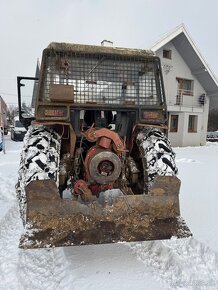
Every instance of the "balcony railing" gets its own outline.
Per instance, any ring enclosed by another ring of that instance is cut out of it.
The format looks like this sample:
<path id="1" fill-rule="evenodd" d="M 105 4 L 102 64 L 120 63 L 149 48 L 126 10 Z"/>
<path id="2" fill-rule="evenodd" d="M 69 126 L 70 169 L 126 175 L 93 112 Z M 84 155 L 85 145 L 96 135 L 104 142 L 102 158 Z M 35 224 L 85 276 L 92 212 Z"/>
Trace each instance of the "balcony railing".
<path id="1" fill-rule="evenodd" d="M 191 108 L 198 107 L 198 108 L 203 106 L 205 103 L 205 96 L 203 93 L 201 96 L 195 96 L 192 90 L 178 90 L 177 95 L 174 97 L 170 97 L 172 98 L 168 99 L 167 104 L 171 106 L 175 105 L 178 106 L 190 107 Z M 204 99 L 202 96 L 204 95 Z"/>
<path id="2" fill-rule="evenodd" d="M 179 89 L 178 88 L 178 93 L 177 91 L 178 95 L 182 95 L 193 96 L 194 94 L 193 90 Z"/>

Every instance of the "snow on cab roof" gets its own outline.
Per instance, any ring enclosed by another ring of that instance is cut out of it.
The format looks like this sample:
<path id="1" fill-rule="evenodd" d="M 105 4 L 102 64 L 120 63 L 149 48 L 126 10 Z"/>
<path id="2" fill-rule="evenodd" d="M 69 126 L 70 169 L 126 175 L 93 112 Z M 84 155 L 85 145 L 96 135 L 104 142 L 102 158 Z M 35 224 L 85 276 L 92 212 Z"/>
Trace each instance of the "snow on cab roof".
<path id="1" fill-rule="evenodd" d="M 68 51 L 73 52 L 83 53 L 94 54 L 105 54 L 122 56 L 137 57 L 150 57 L 155 56 L 155 54 L 152 50 L 140 49 L 127 48 L 113 47 L 104 46 L 90 45 L 77 44 L 65 43 L 61 43 L 53 42 L 48 45 L 48 46 L 46 50 L 50 50 L 68 52 Z"/>

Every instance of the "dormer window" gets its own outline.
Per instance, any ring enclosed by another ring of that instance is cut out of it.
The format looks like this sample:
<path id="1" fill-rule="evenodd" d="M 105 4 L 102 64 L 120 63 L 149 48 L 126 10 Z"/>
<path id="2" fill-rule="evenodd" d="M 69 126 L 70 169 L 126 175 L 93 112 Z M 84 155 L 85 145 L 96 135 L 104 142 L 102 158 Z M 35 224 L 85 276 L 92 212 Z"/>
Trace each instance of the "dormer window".
<path id="1" fill-rule="evenodd" d="M 165 50 L 164 48 L 163 53 L 163 58 L 172 59 L 172 51 L 170 50 Z"/>

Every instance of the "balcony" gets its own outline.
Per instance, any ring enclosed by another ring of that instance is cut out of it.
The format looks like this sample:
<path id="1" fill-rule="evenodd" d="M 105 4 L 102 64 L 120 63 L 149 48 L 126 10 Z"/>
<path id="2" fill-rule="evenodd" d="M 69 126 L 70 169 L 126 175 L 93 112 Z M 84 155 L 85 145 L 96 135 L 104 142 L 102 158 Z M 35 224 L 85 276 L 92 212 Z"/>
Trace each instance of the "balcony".
<path id="1" fill-rule="evenodd" d="M 178 94 L 174 97 L 169 98 L 167 101 L 167 105 L 170 106 L 180 106 L 188 108 L 201 108 L 204 106 L 205 102 L 205 94 L 203 94 L 200 96 L 196 96 L 193 91 L 194 90 L 178 90 L 177 93 Z"/>

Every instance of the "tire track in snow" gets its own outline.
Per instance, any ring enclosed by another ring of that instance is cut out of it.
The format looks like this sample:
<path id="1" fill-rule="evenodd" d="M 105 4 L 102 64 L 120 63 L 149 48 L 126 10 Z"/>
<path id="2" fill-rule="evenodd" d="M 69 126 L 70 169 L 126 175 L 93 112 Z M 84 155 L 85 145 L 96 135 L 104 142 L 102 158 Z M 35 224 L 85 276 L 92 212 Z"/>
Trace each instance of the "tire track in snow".
<path id="1" fill-rule="evenodd" d="M 131 243 L 129 246 L 138 259 L 143 262 L 146 266 L 150 268 L 151 272 L 159 281 L 164 282 L 171 286 L 174 289 L 203 289 L 218 290 L 218 254 L 212 251 L 210 248 L 191 237 L 192 238 L 158 241 L 151 241 L 140 243 Z"/>
<path id="2" fill-rule="evenodd" d="M 20 286 L 17 277 L 16 273 L 18 261 L 18 247 L 20 235 L 22 229 L 22 225 L 20 220 L 18 217 L 18 209 L 15 203 L 11 208 L 1 220 L 0 223 L 0 278 L 1 284 L 0 289 L 20 289 Z"/>
<path id="3" fill-rule="evenodd" d="M 0 200 L 14 200 L 13 204 L 14 203 L 16 199 L 16 195 L 14 190 L 15 184 L 14 180 L 17 180 L 12 177 L 2 177 L 0 172 Z"/>
<path id="4" fill-rule="evenodd" d="M 72 287 L 73 277 L 68 272 L 68 263 L 63 253 L 63 248 L 28 250 L 23 250 L 18 248 L 19 240 L 23 230 L 21 219 L 19 217 L 19 211 L 16 203 L 14 204 L 0 221 L 0 290 L 10 289 L 32 289 L 51 289 L 49 290 L 58 289 L 73 289 Z"/>
<path id="5" fill-rule="evenodd" d="M 18 271 L 19 280 L 23 282 L 22 283 L 23 289 L 32 289 L 30 290 L 38 289 L 36 290 L 43 289 L 51 290 L 56 289 L 74 289 L 71 288 L 73 280 L 68 271 L 68 264 L 64 256 L 62 248 L 53 248 L 51 249 L 42 249 L 24 250 L 20 250 L 19 259 L 20 265 Z M 26 279 L 26 277 L 30 277 L 30 279 Z"/>

